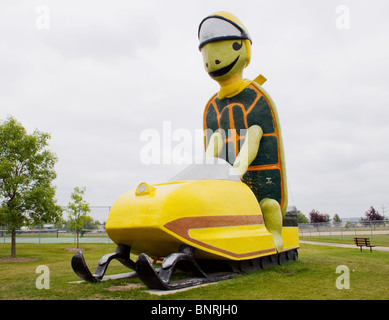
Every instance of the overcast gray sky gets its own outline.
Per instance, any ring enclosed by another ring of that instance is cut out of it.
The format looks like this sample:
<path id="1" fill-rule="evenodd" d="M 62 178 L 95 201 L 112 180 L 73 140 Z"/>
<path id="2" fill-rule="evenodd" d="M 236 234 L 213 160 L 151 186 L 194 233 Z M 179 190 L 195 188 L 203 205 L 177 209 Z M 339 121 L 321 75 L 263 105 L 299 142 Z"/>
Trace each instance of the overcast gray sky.
<path id="1" fill-rule="evenodd" d="M 389 3 L 385 1 L 305 1 L 215 0 L 199 1 L 149 0 L 79 1 L 41 0 L 15 1 L 9 0 L 0 2 L 0 117 L 3 121 L 8 115 L 15 116 L 30 132 L 36 129 L 51 133 L 50 149 L 58 155 L 56 187 L 58 203 L 65 206 L 75 185 L 87 188 L 87 199 L 92 206 L 110 206 L 123 193 L 143 181 L 154 183 L 166 181 L 184 166 L 176 164 L 143 164 L 139 156 L 146 143 L 139 138 L 144 130 L 156 130 L 162 134 L 163 121 L 169 121 L 173 133 L 183 129 L 195 136 L 195 131 L 202 128 L 203 109 L 208 100 L 219 88 L 217 83 L 210 79 L 203 69 L 201 55 L 198 50 L 197 27 L 205 16 L 220 10 L 231 11 L 245 24 L 253 40 L 251 64 L 245 69 L 245 77 L 252 79 L 261 73 L 269 80 L 263 85 L 277 105 L 283 135 L 289 188 L 289 204 L 294 205 L 307 215 L 313 208 L 332 217 L 336 212 L 342 217 L 362 217 L 371 204 L 382 213 L 382 205 L 389 214 L 389 125 Z M 94 217 L 105 220 L 108 212 L 99 211 Z M 180 142 L 172 141 L 173 148 Z"/>

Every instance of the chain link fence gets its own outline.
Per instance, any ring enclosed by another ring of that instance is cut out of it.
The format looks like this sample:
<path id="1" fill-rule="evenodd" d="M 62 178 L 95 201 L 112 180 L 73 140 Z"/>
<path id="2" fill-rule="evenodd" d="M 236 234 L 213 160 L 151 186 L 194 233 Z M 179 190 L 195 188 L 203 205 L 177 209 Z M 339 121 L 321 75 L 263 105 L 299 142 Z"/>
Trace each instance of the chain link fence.
<path id="1" fill-rule="evenodd" d="M 20 230 L 16 230 L 16 243 L 70 243 L 76 244 L 77 240 L 76 233 L 68 230 L 60 229 L 49 229 L 41 228 L 43 229 Z M 112 240 L 108 236 L 104 230 L 98 229 L 84 229 L 80 232 L 79 241 L 81 243 L 112 243 Z M 11 233 L 6 230 L 0 228 L 0 243 L 11 243 Z"/>
<path id="2" fill-rule="evenodd" d="M 298 223 L 300 237 L 321 238 L 323 237 L 326 238 L 342 239 L 364 235 L 374 238 L 374 235 L 383 234 L 389 234 L 389 222 L 385 220 L 378 220 L 374 221 L 363 221 L 353 222 L 349 221 L 336 223 L 336 222 L 308 223 Z"/>
<path id="3" fill-rule="evenodd" d="M 343 240 L 352 237 L 364 235 L 369 236 L 373 239 L 374 235 L 385 234 L 389 235 L 389 222 L 386 220 L 377 220 L 375 221 L 360 221 L 354 222 L 348 221 L 344 222 L 300 223 L 298 224 L 300 237 L 309 238 L 326 238 L 339 239 Z M 16 230 L 16 243 L 72 243 L 76 244 L 77 240 L 75 232 L 65 229 L 55 229 L 51 227 L 49 228 Z M 79 243 L 113 243 L 105 231 L 103 224 L 97 229 L 83 229 L 80 234 Z M 6 229 L 0 227 L 0 243 L 11 243 L 11 234 Z M 107 218 L 110 207 L 105 206 L 93 207 L 92 211 L 96 211 L 101 210 L 103 215 L 103 222 L 105 215 Z"/>
<path id="4" fill-rule="evenodd" d="M 16 230 L 16 242 L 20 243 L 77 243 L 76 233 L 65 228 L 55 228 L 54 225 L 45 225 L 44 227 L 31 229 L 27 228 Z M 92 217 L 94 221 L 98 221 L 101 223 L 94 228 L 85 228 L 80 232 L 79 243 L 113 243 L 106 233 L 105 230 L 105 223 L 108 217 L 111 206 L 90 206 L 91 211 L 88 215 Z M 0 243 L 11 243 L 11 233 L 7 231 L 6 227 L 0 225 Z M 64 205 L 63 207 L 64 211 L 66 208 Z"/>

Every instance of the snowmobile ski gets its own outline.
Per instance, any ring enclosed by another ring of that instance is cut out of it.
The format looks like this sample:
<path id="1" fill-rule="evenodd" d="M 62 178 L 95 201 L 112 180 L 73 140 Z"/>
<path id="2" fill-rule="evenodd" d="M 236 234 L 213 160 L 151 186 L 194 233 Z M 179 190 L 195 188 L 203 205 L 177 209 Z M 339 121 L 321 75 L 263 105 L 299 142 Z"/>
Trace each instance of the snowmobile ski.
<path id="1" fill-rule="evenodd" d="M 103 277 L 111 260 L 115 259 L 122 263 L 125 266 L 135 271 L 135 264 L 130 258 L 130 253 L 131 247 L 124 245 L 118 245 L 114 253 L 106 254 L 99 260 L 98 265 L 94 274 L 91 273 L 86 263 L 83 255 L 81 251 L 77 252 L 73 257 L 71 261 L 71 264 L 74 271 L 80 278 L 86 281 L 93 282 L 101 281 Z"/>
<path id="2" fill-rule="evenodd" d="M 162 267 L 158 270 L 155 269 L 152 264 L 149 257 L 143 253 L 139 256 L 136 262 L 136 270 L 142 282 L 152 289 L 165 290 L 172 290 L 195 286 L 198 285 L 232 278 L 238 274 L 234 272 L 221 272 L 213 274 L 206 274 L 195 260 L 193 257 L 193 253 L 194 249 L 191 247 L 183 245 L 178 253 L 174 253 L 164 259 L 162 263 Z M 170 282 L 171 275 L 177 268 L 185 271 L 189 271 L 195 276 L 192 278 L 187 278 Z"/>

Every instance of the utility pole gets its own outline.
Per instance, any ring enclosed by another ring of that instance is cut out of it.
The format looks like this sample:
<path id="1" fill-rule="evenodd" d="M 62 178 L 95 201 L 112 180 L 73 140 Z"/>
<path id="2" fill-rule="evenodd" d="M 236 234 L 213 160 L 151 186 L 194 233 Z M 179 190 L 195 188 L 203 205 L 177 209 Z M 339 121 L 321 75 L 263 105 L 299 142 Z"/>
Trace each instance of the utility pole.
<path id="1" fill-rule="evenodd" d="M 382 213 L 385 221 L 385 207 L 383 203 L 382 208 Z"/>

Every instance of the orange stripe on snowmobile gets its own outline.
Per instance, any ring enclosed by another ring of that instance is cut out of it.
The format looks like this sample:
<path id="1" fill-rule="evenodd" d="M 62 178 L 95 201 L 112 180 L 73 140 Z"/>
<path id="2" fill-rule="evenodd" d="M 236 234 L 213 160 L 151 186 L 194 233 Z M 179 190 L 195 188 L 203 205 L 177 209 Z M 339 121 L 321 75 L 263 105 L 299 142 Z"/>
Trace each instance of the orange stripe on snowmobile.
<path id="1" fill-rule="evenodd" d="M 243 258 L 266 253 L 275 252 L 274 248 L 265 249 L 252 252 L 240 253 L 236 253 L 225 250 L 208 244 L 193 238 L 189 234 L 189 229 L 204 228 L 229 227 L 255 225 L 263 225 L 264 223 L 263 216 L 259 215 L 246 215 L 230 216 L 213 216 L 191 217 L 180 218 L 172 221 L 164 225 L 164 227 L 185 239 L 206 248 L 237 258 Z"/>

